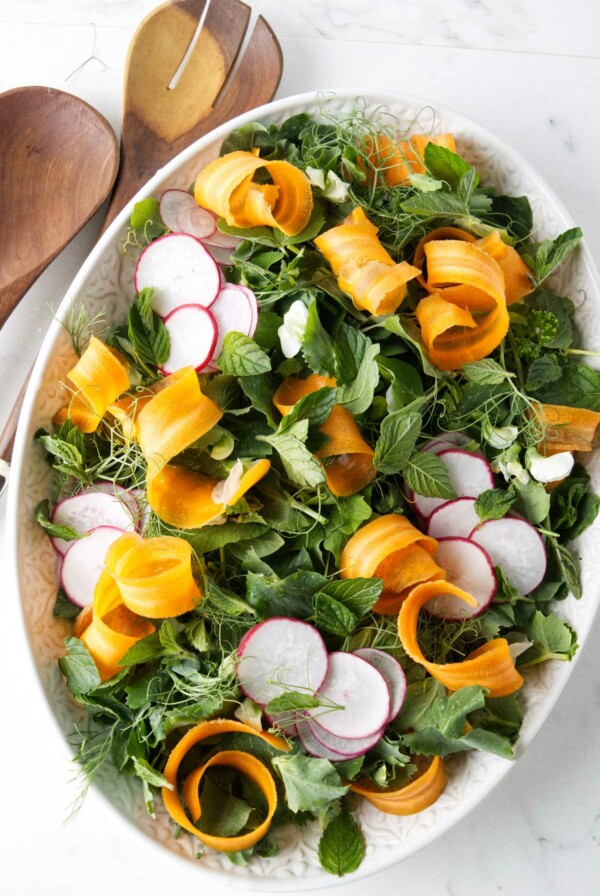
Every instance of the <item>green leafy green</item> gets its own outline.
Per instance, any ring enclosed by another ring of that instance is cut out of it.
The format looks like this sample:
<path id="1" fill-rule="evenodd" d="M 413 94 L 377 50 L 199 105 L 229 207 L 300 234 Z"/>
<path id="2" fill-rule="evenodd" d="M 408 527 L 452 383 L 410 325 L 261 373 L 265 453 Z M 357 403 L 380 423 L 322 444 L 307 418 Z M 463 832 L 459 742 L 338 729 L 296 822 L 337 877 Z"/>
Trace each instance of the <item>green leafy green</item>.
<path id="1" fill-rule="evenodd" d="M 290 481 L 302 487 L 315 487 L 325 481 L 325 475 L 322 467 L 307 448 L 305 442 L 308 434 L 309 422 L 306 418 L 291 424 L 285 424 L 285 417 L 278 431 L 270 435 L 258 436 L 259 439 L 268 443 L 275 449 Z"/>
<path id="2" fill-rule="evenodd" d="M 357 351 L 356 360 L 358 368 L 356 378 L 351 382 L 339 384 L 338 393 L 338 403 L 354 415 L 363 413 L 371 406 L 375 389 L 379 381 L 379 370 L 376 359 L 379 353 L 380 347 L 366 338 L 357 342 Z"/>
<path id="3" fill-rule="evenodd" d="M 168 331 L 161 319 L 153 312 L 151 301 L 154 291 L 150 288 L 145 288 L 138 293 L 130 309 L 129 314 L 127 334 L 129 346 L 124 346 L 121 341 L 121 347 L 131 348 L 128 350 L 144 369 L 159 367 L 168 360 L 170 353 L 170 339 Z"/>
<path id="4" fill-rule="evenodd" d="M 313 297 L 308 307 L 308 318 L 302 344 L 302 354 L 308 366 L 317 374 L 333 376 L 335 372 L 335 361 L 333 340 L 321 323 L 317 306 L 317 300 Z"/>
<path id="5" fill-rule="evenodd" d="M 561 620 L 555 615 L 546 615 L 538 610 L 534 615 L 526 631 L 527 637 L 534 643 L 519 659 L 519 668 L 526 668 L 553 659 L 567 661 L 572 659 L 578 647 L 575 632 L 569 625 Z"/>
<path id="6" fill-rule="evenodd" d="M 64 640 L 68 655 L 59 658 L 58 663 L 61 673 L 65 676 L 67 687 L 76 696 L 84 695 L 95 688 L 100 684 L 100 676 L 93 659 L 85 645 L 78 638 L 70 637 Z"/>
<path id="7" fill-rule="evenodd" d="M 349 789 L 349 785 L 343 785 L 340 777 L 332 764 L 328 760 L 314 758 L 297 753 L 292 753 L 273 758 L 272 763 L 282 780 L 285 790 L 287 804 L 291 812 L 295 813 L 308 811 L 317 813 L 328 808 L 331 802 L 342 797 Z"/>
<path id="8" fill-rule="evenodd" d="M 411 457 L 420 434 L 422 425 L 422 415 L 417 411 L 404 409 L 396 411 L 383 419 L 381 426 L 380 435 L 375 448 L 374 465 L 379 472 L 387 474 L 399 473 L 403 472 Z"/>
<path id="9" fill-rule="evenodd" d="M 585 365 L 569 363 L 563 367 L 560 378 L 535 389 L 535 396 L 544 403 L 559 404 L 596 411 L 600 411 L 600 373 Z"/>
<path id="10" fill-rule="evenodd" d="M 49 503 L 47 498 L 38 505 L 35 518 L 38 525 L 42 527 L 49 537 L 57 537 L 69 542 L 86 536 L 83 536 L 70 526 L 54 523 L 50 520 Z"/>
<path id="11" fill-rule="evenodd" d="M 239 332 L 228 332 L 225 337 L 221 354 L 218 359 L 218 365 L 223 373 L 240 377 L 254 376 L 271 371 L 271 362 L 268 356 L 253 339 Z"/>
<path id="12" fill-rule="evenodd" d="M 412 455 L 405 469 L 405 479 L 408 486 L 416 493 L 425 497 L 436 497 L 448 500 L 456 498 L 456 493 L 450 481 L 448 469 L 440 458 L 431 452 L 423 451 Z"/>
<path id="13" fill-rule="evenodd" d="M 326 872 L 340 876 L 355 871 L 360 865 L 365 855 L 365 844 L 364 837 L 360 828 L 350 813 L 343 808 L 327 825 L 320 838 L 318 849 L 319 861 Z"/>
<path id="14" fill-rule="evenodd" d="M 488 489 L 478 496 L 475 502 L 474 508 L 481 522 L 503 518 L 511 508 L 515 501 L 515 496 L 509 492 L 501 489 Z"/>
<path id="15" fill-rule="evenodd" d="M 571 254 L 581 241 L 583 235 L 580 228 L 576 227 L 566 231 L 553 240 L 547 238 L 537 246 L 534 254 L 524 254 L 525 263 L 529 266 L 533 273 L 535 285 L 541 284 L 567 256 Z"/>

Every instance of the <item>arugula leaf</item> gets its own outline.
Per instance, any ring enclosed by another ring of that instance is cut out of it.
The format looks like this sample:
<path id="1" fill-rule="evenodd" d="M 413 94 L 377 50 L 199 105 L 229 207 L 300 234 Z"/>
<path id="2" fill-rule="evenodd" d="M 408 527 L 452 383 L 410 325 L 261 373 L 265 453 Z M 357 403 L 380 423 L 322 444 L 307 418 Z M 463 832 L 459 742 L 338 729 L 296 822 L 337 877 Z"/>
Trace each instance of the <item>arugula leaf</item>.
<path id="1" fill-rule="evenodd" d="M 292 813 L 307 811 L 317 813 L 328 808 L 331 802 L 342 797 L 349 789 L 349 785 L 343 785 L 340 777 L 329 760 L 313 758 L 297 753 L 274 757 L 272 761 L 284 784 L 288 807 Z"/>
<path id="2" fill-rule="evenodd" d="M 560 379 L 547 384 L 535 390 L 535 397 L 544 403 L 559 404 L 596 411 L 600 411 L 600 373 L 585 365 L 571 363 L 563 367 Z"/>
<path id="3" fill-rule="evenodd" d="M 218 365 L 223 373 L 241 377 L 253 376 L 269 372 L 271 368 L 271 363 L 268 356 L 253 339 L 239 332 L 231 331 L 225 337 L 222 351 L 218 359 Z"/>
<path id="4" fill-rule="evenodd" d="M 508 372 L 499 364 L 490 358 L 487 358 L 482 360 L 465 364 L 461 370 L 461 372 L 470 382 L 481 385 L 498 385 L 515 376 Z"/>
<path id="5" fill-rule="evenodd" d="M 469 717 L 470 723 L 477 728 L 481 728 L 509 738 L 512 744 L 516 741 L 522 724 L 523 712 L 516 693 L 507 696 L 494 698 L 486 697 L 484 707 L 471 713 Z"/>
<path id="6" fill-rule="evenodd" d="M 566 623 L 562 621 L 555 615 L 546 615 L 538 610 L 534 615 L 526 631 L 527 636 L 534 644 L 519 659 L 519 668 L 527 668 L 552 659 L 567 661 L 572 659 L 578 648 L 575 631 Z"/>
<path id="7" fill-rule="evenodd" d="M 270 435 L 256 436 L 261 441 L 265 441 L 275 449 L 282 463 L 288 478 L 293 482 L 302 487 L 315 487 L 325 481 L 325 474 L 321 465 L 313 456 L 304 443 L 308 435 L 309 421 L 304 419 L 290 425 L 280 426 L 278 431 Z"/>
<path id="8" fill-rule="evenodd" d="M 62 588 L 59 588 L 57 594 L 52 615 L 56 618 L 62 618 L 70 620 L 74 620 L 81 612 L 81 607 L 73 603 L 66 594 Z"/>
<path id="9" fill-rule="evenodd" d="M 417 452 L 410 459 L 404 472 L 407 485 L 416 493 L 425 497 L 437 497 L 449 500 L 456 498 L 456 493 L 450 481 L 448 469 L 438 456 L 430 452 Z"/>
<path id="10" fill-rule="evenodd" d="M 454 190 L 458 187 L 462 177 L 471 170 L 471 166 L 459 155 L 446 148 L 430 142 L 426 146 L 424 152 L 424 160 L 426 168 L 432 177 L 444 181 Z"/>
<path id="11" fill-rule="evenodd" d="M 249 540 L 260 537 L 268 531 L 268 525 L 256 515 L 247 514 L 243 522 L 229 520 L 219 525 L 208 525 L 196 530 L 178 530 L 178 537 L 183 538 L 191 544 L 195 554 L 204 554 L 236 542 Z M 163 534 L 170 534 L 168 528 Z"/>
<path id="12" fill-rule="evenodd" d="M 365 854 L 365 840 L 360 828 L 352 816 L 346 809 L 342 809 L 327 825 L 321 836 L 318 847 L 319 860 L 324 870 L 340 877 L 357 869 L 361 864 Z"/>
<path id="13" fill-rule="evenodd" d="M 312 597 L 326 585 L 326 579 L 321 575 L 311 570 L 299 570 L 282 579 L 271 578 L 253 573 L 248 573 L 246 578 L 247 588 L 247 601 L 257 612 L 260 618 L 264 619 L 281 615 L 304 619 L 309 617 L 312 613 Z"/>
<path id="14" fill-rule="evenodd" d="M 313 601 L 314 623 L 318 629 L 329 632 L 340 637 L 345 637 L 351 634 L 357 623 L 356 617 L 343 603 L 321 591 L 315 595 Z"/>
<path id="15" fill-rule="evenodd" d="M 168 360 L 170 353 L 170 339 L 168 331 L 160 317 L 152 311 L 151 299 L 154 292 L 153 288 L 144 288 L 136 296 L 129 312 L 127 334 L 134 356 L 144 369 L 159 367 Z"/>
<path id="16" fill-rule="evenodd" d="M 397 411 L 385 417 L 381 425 L 380 435 L 375 448 L 374 465 L 377 470 L 385 474 L 402 473 L 410 459 L 421 431 L 422 423 L 422 416 L 418 411 L 404 410 Z"/>
<path id="17" fill-rule="evenodd" d="M 357 346 L 357 357 L 358 371 L 355 379 L 351 382 L 341 384 L 338 389 L 338 404 L 346 408 L 351 414 L 355 415 L 363 413 L 372 405 L 374 392 L 379 380 L 379 369 L 376 359 L 380 350 L 379 345 L 371 342 L 366 336 L 364 341 L 358 341 Z"/>
<path id="18" fill-rule="evenodd" d="M 275 714 L 283 712 L 299 711 L 311 708 L 316 708 L 320 706 L 320 702 L 318 698 L 310 694 L 296 691 L 289 691 L 271 699 L 265 708 L 269 714 Z"/>
<path id="19" fill-rule="evenodd" d="M 302 341 L 302 354 L 307 365 L 317 374 L 335 376 L 335 368 L 334 345 L 332 339 L 320 322 L 316 298 L 312 298 L 308 308 L 308 317 L 305 332 Z"/>
<path id="20" fill-rule="evenodd" d="M 517 498 L 509 492 L 501 489 L 488 489 L 478 496 L 475 502 L 474 508 L 481 522 L 489 520 L 495 520 L 503 518 L 511 508 Z"/>
<path id="21" fill-rule="evenodd" d="M 547 239 L 538 245 L 534 255 L 524 254 L 523 259 L 532 271 L 536 286 L 544 281 L 568 255 L 572 253 L 580 242 L 583 236 L 581 229 L 577 227 L 566 231 L 553 240 Z"/>
<path id="22" fill-rule="evenodd" d="M 67 686 L 73 695 L 77 698 L 91 691 L 101 683 L 101 679 L 93 659 L 85 645 L 78 638 L 70 637 L 63 640 L 68 652 L 67 655 L 59 658 L 58 665 L 61 672 L 65 677 Z"/>
<path id="23" fill-rule="evenodd" d="M 61 538 L 67 541 L 75 540 L 84 537 L 88 533 L 81 534 L 71 527 L 67 525 L 54 524 L 49 517 L 49 502 L 47 498 L 38 505 L 35 518 L 38 525 L 40 525 L 49 536 Z"/>

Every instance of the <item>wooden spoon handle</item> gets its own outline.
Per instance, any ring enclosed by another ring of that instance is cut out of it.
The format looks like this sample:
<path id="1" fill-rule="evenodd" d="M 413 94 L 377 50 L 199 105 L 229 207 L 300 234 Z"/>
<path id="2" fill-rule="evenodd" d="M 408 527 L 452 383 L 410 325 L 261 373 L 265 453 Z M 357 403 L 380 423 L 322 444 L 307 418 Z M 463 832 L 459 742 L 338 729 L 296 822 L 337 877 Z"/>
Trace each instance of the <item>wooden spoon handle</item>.
<path id="1" fill-rule="evenodd" d="M 17 427 L 25 396 L 33 368 L 33 364 L 26 376 L 12 408 L 8 418 L 0 436 L 0 496 L 4 491 L 8 481 L 8 476 L 9 468 L 12 458 Z"/>

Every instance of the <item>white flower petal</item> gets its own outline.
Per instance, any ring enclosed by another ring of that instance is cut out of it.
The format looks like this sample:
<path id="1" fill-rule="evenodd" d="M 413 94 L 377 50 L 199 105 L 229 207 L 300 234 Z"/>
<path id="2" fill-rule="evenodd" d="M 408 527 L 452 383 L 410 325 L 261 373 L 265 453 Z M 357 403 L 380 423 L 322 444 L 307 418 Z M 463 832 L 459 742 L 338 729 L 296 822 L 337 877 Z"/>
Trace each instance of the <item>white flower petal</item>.
<path id="1" fill-rule="evenodd" d="M 243 464 L 239 458 L 233 466 L 228 476 L 225 480 L 221 480 L 214 488 L 211 496 L 213 501 L 218 504 L 225 504 L 227 507 L 231 502 L 232 497 L 238 489 L 244 472 Z"/>
<path id="2" fill-rule="evenodd" d="M 308 310 L 304 303 L 299 300 L 293 302 L 289 309 L 285 314 L 283 320 L 283 324 L 278 330 L 278 334 L 280 341 L 283 354 L 287 358 L 294 357 L 300 350 L 306 329 L 308 318 Z"/>
<path id="3" fill-rule="evenodd" d="M 518 435 L 518 428 L 514 426 L 507 426 L 503 427 L 492 427 L 486 434 L 486 441 L 493 447 L 499 449 L 505 449 L 511 446 L 517 437 Z"/>
<path id="4" fill-rule="evenodd" d="M 325 173 L 323 170 L 308 166 L 305 170 L 305 173 L 311 185 L 325 191 Z"/>
<path id="5" fill-rule="evenodd" d="M 260 706 L 248 698 L 245 698 L 239 706 L 234 710 L 234 716 L 241 722 L 249 726 L 258 732 L 262 734 L 262 710 Z"/>
<path id="6" fill-rule="evenodd" d="M 569 452 L 561 452 L 549 457 L 544 457 L 540 455 L 532 456 L 529 461 L 529 470 L 532 477 L 539 482 L 546 483 L 563 479 L 569 475 L 574 465 L 574 456 Z"/>
<path id="7" fill-rule="evenodd" d="M 347 197 L 349 189 L 349 184 L 344 181 L 333 171 L 329 171 L 327 174 L 324 195 L 329 201 L 336 203 L 343 203 Z"/>

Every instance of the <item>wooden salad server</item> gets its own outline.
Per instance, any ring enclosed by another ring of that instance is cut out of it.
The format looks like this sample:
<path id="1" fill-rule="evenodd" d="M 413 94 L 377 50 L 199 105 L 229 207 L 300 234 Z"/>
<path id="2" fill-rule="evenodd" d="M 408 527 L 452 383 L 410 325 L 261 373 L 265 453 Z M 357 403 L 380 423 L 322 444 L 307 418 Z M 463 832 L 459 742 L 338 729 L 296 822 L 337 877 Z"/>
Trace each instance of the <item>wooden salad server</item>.
<path id="1" fill-rule="evenodd" d="M 154 9 L 140 24 L 130 45 L 125 73 L 121 152 L 121 164 L 102 230 L 106 228 L 130 199 L 159 168 L 200 137 L 236 116 L 272 100 L 280 81 L 283 67 L 281 48 L 273 32 L 263 17 L 259 17 L 241 58 L 240 53 L 250 19 L 251 8 L 240 0 L 171 0 Z M 26 389 L 26 383 L 19 394 L 0 439 L 0 495 L 5 488 L 18 420 Z M 41 219 L 51 223 L 53 219 L 42 215 Z"/>

